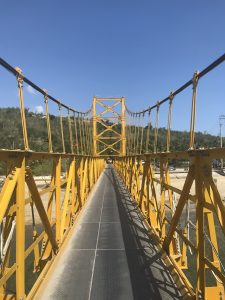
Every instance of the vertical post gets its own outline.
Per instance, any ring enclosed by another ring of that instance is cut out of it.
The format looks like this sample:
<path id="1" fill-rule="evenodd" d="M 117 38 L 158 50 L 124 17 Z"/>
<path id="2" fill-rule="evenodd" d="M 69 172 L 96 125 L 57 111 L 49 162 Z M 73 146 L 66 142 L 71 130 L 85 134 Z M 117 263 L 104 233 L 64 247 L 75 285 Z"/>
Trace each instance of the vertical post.
<path id="1" fill-rule="evenodd" d="M 147 130 L 146 145 L 146 153 L 148 153 L 149 148 L 150 134 L 150 115 L 151 111 L 149 108 L 148 115 L 148 125 Z"/>
<path id="2" fill-rule="evenodd" d="M 89 115 L 88 125 L 88 129 L 89 143 L 89 154 L 92 155 L 92 149 L 93 145 L 92 142 L 91 127 L 91 115 Z"/>
<path id="3" fill-rule="evenodd" d="M 160 203 L 160 210 L 161 228 L 161 240 L 163 241 L 165 237 L 166 232 L 165 215 L 165 179 L 164 170 L 165 172 L 165 158 L 160 158 L 160 192 L 161 196 Z"/>
<path id="4" fill-rule="evenodd" d="M 126 155 L 130 155 L 131 153 L 131 139 L 132 133 L 131 128 L 132 130 L 131 123 L 131 116 L 130 112 L 126 109 L 126 113 L 129 117 L 128 122 L 129 131 L 127 132 L 129 133 L 128 136 L 128 141 L 130 142 L 126 142 Z M 126 128 L 127 126 L 127 117 L 126 119 Z"/>
<path id="5" fill-rule="evenodd" d="M 79 150 L 78 137 L 77 129 L 76 116 L 76 112 L 74 112 L 74 121 L 75 135 L 76 145 L 75 143 L 76 147 L 76 154 L 79 154 Z"/>
<path id="6" fill-rule="evenodd" d="M 135 126 L 134 115 L 135 114 L 131 113 L 131 146 L 130 153 L 133 154 L 134 154 L 134 140 Z"/>
<path id="7" fill-rule="evenodd" d="M 223 145 L 222 130 L 222 125 L 223 125 L 222 121 L 225 120 L 225 116 L 224 115 L 220 115 L 219 117 L 219 121 L 220 133 L 220 146 L 222 149 Z M 221 168 L 223 171 L 223 158 L 221 158 Z"/>
<path id="8" fill-rule="evenodd" d="M 172 103 L 174 96 L 172 92 L 170 94 L 169 108 L 168 117 L 167 135 L 167 152 L 171 151 L 170 150 L 170 146 L 171 134 L 171 128 L 172 112 Z"/>
<path id="9" fill-rule="evenodd" d="M 16 193 L 16 299 L 18 300 L 25 299 L 25 157 L 23 157 L 20 162 L 20 174 L 18 177 Z"/>
<path id="10" fill-rule="evenodd" d="M 222 123 L 220 123 L 220 145 L 221 149 L 223 146 L 222 133 Z M 221 158 L 221 168 L 223 171 L 223 158 Z"/>
<path id="11" fill-rule="evenodd" d="M 55 169 L 56 171 L 55 177 L 56 191 L 55 195 L 56 203 L 56 240 L 59 245 L 61 242 L 60 230 L 60 226 L 61 220 L 60 222 L 61 216 L 60 208 L 61 204 L 61 182 L 60 178 L 61 174 L 61 156 L 58 156 L 55 161 L 56 167 Z"/>
<path id="12" fill-rule="evenodd" d="M 158 100 L 157 104 L 156 117 L 155 126 L 155 130 L 154 145 L 154 153 L 158 152 L 157 151 L 158 139 L 158 125 L 159 113 L 159 109 L 160 105 Z"/>
<path id="13" fill-rule="evenodd" d="M 73 144 L 73 142 L 72 129 L 70 115 L 70 111 L 68 108 L 68 121 L 69 133 L 70 143 L 71 149 L 71 153 L 74 153 Z"/>
<path id="14" fill-rule="evenodd" d="M 61 101 L 58 106 L 59 107 L 59 111 L 60 125 L 61 134 L 62 146 L 63 153 L 65 153 L 65 145 L 64 138 L 63 123 L 62 119 L 61 106 Z"/>
<path id="15" fill-rule="evenodd" d="M 83 114 L 82 123 L 82 132 L 84 147 L 84 153 L 86 156 L 88 152 L 87 147 L 87 142 L 85 130 L 85 114 Z"/>
<path id="16" fill-rule="evenodd" d="M 89 137 L 88 122 L 88 116 L 86 113 L 86 118 L 84 118 L 84 122 L 85 122 L 84 124 L 85 132 L 86 143 L 87 153 L 85 154 L 90 155 L 90 141 Z"/>
<path id="17" fill-rule="evenodd" d="M 90 174 L 89 177 L 90 175 L 90 188 L 92 188 L 93 184 L 93 158 L 90 158 L 90 172 L 89 170 Z"/>
<path id="18" fill-rule="evenodd" d="M 200 157 L 196 157 L 195 160 L 195 186 L 197 199 L 196 212 L 196 231 L 197 253 L 197 282 L 196 295 L 196 299 L 205 299 L 205 259 L 204 230 L 204 200 L 205 202 L 203 191 L 204 193 L 204 188 L 203 175 L 202 173 L 205 168 L 204 161 L 205 160 Z"/>
<path id="19" fill-rule="evenodd" d="M 125 118 L 126 122 L 127 133 L 126 136 L 127 134 L 126 145 L 126 155 L 129 155 L 131 150 L 131 125 L 130 118 L 130 114 L 126 109 L 126 120 Z"/>
<path id="20" fill-rule="evenodd" d="M 128 155 L 131 155 L 132 153 L 133 136 L 133 126 L 132 128 L 133 124 L 133 120 L 132 115 L 129 111 L 129 128 L 130 126 L 129 133 L 129 142 L 128 151 Z"/>
<path id="21" fill-rule="evenodd" d="M 93 131 L 92 133 L 93 127 L 92 129 L 93 123 L 92 125 L 93 120 L 92 122 L 93 116 L 93 103 L 92 105 L 91 112 L 89 122 L 89 128 L 90 144 L 90 148 L 91 150 L 90 155 L 93 155 Z"/>
<path id="22" fill-rule="evenodd" d="M 143 143 L 143 137 L 144 127 L 142 123 L 141 125 L 141 141 L 140 145 L 141 143 L 140 150 L 140 154 L 142 154 L 142 150 L 144 149 L 142 149 Z M 143 118 L 144 121 L 144 112 L 142 116 Z"/>
<path id="23" fill-rule="evenodd" d="M 136 154 L 136 138 L 137 126 L 136 122 L 137 124 L 136 119 L 137 121 L 136 117 L 137 119 L 137 113 L 134 113 L 134 141 L 133 150 L 134 148 L 133 154 Z"/>
<path id="24" fill-rule="evenodd" d="M 137 134 L 136 149 L 136 154 L 139 154 L 138 150 L 139 142 L 140 144 L 139 139 L 140 124 L 140 120 L 141 114 L 138 114 L 138 125 L 137 123 L 138 127 L 137 130 Z"/>
<path id="25" fill-rule="evenodd" d="M 122 145 L 121 150 L 121 155 L 124 156 L 126 155 L 126 132 L 125 125 L 126 127 L 125 118 L 125 100 L 123 96 L 121 99 L 122 112 L 121 117 L 121 141 Z"/>
<path id="26" fill-rule="evenodd" d="M 129 112 L 129 124 L 130 128 L 129 133 L 129 142 L 128 155 L 131 155 L 132 153 L 133 136 L 133 122 L 132 113 Z"/>
<path id="27" fill-rule="evenodd" d="M 194 148 L 195 136 L 195 132 L 196 114 L 196 99 L 197 93 L 198 75 L 200 73 L 196 72 L 195 72 L 192 80 L 193 82 L 193 86 L 192 103 L 191 117 L 190 130 L 190 139 L 189 148 L 192 149 Z"/>
<path id="28" fill-rule="evenodd" d="M 23 77 L 21 69 L 20 70 L 17 66 L 16 70 L 18 73 L 17 78 L 18 84 L 18 88 L 20 103 L 20 109 L 21 119 L 23 134 L 24 146 L 25 150 L 29 150 L 28 138 L 27 131 L 26 120 L 24 104 L 23 89 Z"/>
<path id="29" fill-rule="evenodd" d="M 47 124 L 48 138 L 49 152 L 51 153 L 53 152 L 52 145 L 51 129 L 50 124 L 49 110 L 48 107 L 48 97 L 47 90 L 45 90 L 44 100 L 46 109 L 46 118 Z"/>
<path id="30" fill-rule="evenodd" d="M 86 152 L 86 145 L 85 141 L 86 143 L 84 132 L 84 115 L 83 113 L 79 114 L 81 115 L 80 121 L 81 119 L 80 125 L 81 123 L 80 131 L 81 135 L 80 138 L 82 142 L 83 148 L 83 153 L 84 155 L 88 154 Z"/>
<path id="31" fill-rule="evenodd" d="M 89 144 L 88 140 L 87 127 L 87 121 L 86 114 L 85 114 L 83 119 L 84 125 L 84 131 L 83 129 L 84 133 L 86 148 L 86 155 L 90 154 L 89 153 Z"/>
<path id="32" fill-rule="evenodd" d="M 80 114 L 78 111 L 78 117 L 79 131 L 79 135 L 80 147 L 81 145 L 80 150 L 81 148 L 80 154 L 83 155 L 84 153 L 83 136 L 82 138 L 81 124 L 80 115 Z"/>
<path id="33" fill-rule="evenodd" d="M 97 132 L 96 111 L 96 97 L 94 97 L 93 100 L 93 155 L 96 156 L 97 154 Z"/>

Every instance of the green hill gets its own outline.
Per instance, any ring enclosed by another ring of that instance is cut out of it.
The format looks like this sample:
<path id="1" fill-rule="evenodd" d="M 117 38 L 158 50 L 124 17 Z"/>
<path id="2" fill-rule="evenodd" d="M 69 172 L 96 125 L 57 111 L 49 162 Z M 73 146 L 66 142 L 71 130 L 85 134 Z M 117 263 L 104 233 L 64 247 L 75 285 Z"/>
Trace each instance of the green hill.
<path id="1" fill-rule="evenodd" d="M 23 140 L 20 115 L 20 110 L 17 108 L 0 108 L 0 149 L 23 149 Z M 26 113 L 27 128 L 29 140 L 29 145 L 31 150 L 40 151 L 48 151 L 48 141 L 46 123 L 46 117 L 42 114 L 36 114 L 26 109 L 25 113 Z M 188 149 L 189 139 L 189 132 L 185 131 L 177 131 L 171 130 L 171 150 L 184 150 Z M 195 133 L 196 148 L 202 147 L 206 148 L 219 147 L 219 138 L 216 136 L 200 132 Z M 61 139 L 59 118 L 58 116 L 50 115 L 52 137 L 53 147 L 55 152 L 62 152 Z M 164 151 L 166 148 L 166 136 L 167 132 L 166 128 L 159 128 L 158 135 L 158 151 Z M 63 118 L 63 123 L 65 140 L 66 152 L 70 152 L 68 125 L 67 117 Z M 149 150 L 153 151 L 154 135 L 154 128 L 151 126 L 150 135 Z M 146 141 L 147 129 L 145 127 L 143 135 L 143 144 Z M 115 129 L 119 131 L 120 125 Z M 139 141 L 142 135 L 139 134 Z M 78 129 L 78 139 L 79 137 L 79 127 Z M 137 144 L 140 145 L 140 142 Z"/>

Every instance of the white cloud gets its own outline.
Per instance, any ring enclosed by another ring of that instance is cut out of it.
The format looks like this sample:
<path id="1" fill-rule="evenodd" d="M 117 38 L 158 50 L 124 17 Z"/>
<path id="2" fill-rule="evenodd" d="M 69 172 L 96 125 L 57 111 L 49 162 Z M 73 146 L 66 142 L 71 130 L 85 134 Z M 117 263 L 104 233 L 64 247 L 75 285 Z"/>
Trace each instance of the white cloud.
<path id="1" fill-rule="evenodd" d="M 26 87 L 28 93 L 33 94 L 33 95 L 37 93 L 36 92 L 34 88 L 29 85 L 27 85 L 27 89 Z"/>
<path id="2" fill-rule="evenodd" d="M 36 106 L 35 109 L 35 113 L 38 114 L 42 114 L 44 111 L 43 107 L 40 105 L 41 106 Z"/>

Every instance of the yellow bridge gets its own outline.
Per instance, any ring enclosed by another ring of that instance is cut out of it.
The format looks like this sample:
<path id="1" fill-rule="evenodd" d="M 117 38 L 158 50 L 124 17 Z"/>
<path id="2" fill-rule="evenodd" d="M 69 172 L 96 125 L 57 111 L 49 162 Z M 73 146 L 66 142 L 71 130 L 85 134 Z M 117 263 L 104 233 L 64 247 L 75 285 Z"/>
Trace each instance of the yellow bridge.
<path id="1" fill-rule="evenodd" d="M 1 176 L 0 207 L 0 244 L 1 264 L 0 293 L 1 299 L 94 299 L 98 300 L 161 299 L 195 299 L 220 300 L 225 299 L 225 208 L 220 190 L 215 181 L 212 161 L 225 158 L 225 148 L 197 149 L 195 141 L 196 108 L 198 83 L 203 77 L 225 61 L 225 54 L 201 71 L 194 73 L 193 78 L 161 101 L 143 111 L 133 112 L 128 109 L 124 98 L 94 98 L 90 110 L 86 112 L 79 112 L 49 94 L 24 76 L 20 68 L 14 68 L 1 58 L 0 65 L 15 77 L 18 87 L 22 138 L 23 146 L 18 149 L 0 149 L 0 160 L 5 173 Z M 192 89 L 190 120 L 189 145 L 187 151 L 177 151 L 172 147 L 172 110 L 179 94 L 188 89 Z M 25 106 L 24 85 L 30 85 L 42 98 L 46 111 L 40 116 L 29 116 Z M 41 142 L 41 151 L 36 149 L 29 134 L 29 123 L 32 118 L 39 118 L 39 122 L 44 122 L 47 134 L 46 150 Z M 164 149 L 160 143 L 159 120 L 161 109 L 167 109 L 168 117 Z M 47 165 L 50 175 L 36 176 L 33 171 L 33 165 Z M 186 166 L 180 169 L 183 179 L 178 180 L 173 166 L 177 162 L 181 162 Z M 58 122 L 57 128 L 53 128 L 53 118 Z M 54 108 L 54 113 L 50 114 L 50 106 Z M 56 138 L 60 139 L 60 145 L 56 145 Z M 59 118 L 54 118 L 57 109 Z M 53 136 L 53 129 L 58 133 Z"/>

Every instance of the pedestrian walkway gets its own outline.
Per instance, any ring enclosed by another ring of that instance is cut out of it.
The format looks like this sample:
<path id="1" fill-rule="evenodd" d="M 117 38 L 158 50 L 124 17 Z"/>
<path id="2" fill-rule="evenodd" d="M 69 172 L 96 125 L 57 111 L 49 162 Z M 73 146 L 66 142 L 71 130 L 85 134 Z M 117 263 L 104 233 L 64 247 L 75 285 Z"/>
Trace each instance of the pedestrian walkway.
<path id="1" fill-rule="evenodd" d="M 54 263 L 54 273 L 50 272 L 39 294 L 38 299 L 51 299 L 106 300 L 127 300 L 138 299 L 142 300 L 149 299 L 182 299 L 168 269 L 165 265 L 162 260 L 154 239 L 149 233 L 145 226 L 143 218 L 134 202 L 130 198 L 125 188 L 111 165 L 108 165 L 100 177 L 74 229 L 71 237 L 64 251 Z"/>

